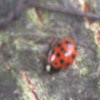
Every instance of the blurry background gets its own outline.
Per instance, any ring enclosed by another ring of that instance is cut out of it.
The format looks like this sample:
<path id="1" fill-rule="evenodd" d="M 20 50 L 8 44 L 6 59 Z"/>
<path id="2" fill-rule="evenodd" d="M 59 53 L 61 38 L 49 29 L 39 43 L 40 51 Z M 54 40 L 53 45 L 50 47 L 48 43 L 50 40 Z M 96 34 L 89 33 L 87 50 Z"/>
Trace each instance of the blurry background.
<path id="1" fill-rule="evenodd" d="M 100 100 L 100 51 L 99 47 L 95 44 L 95 36 L 99 29 L 99 25 L 100 21 L 95 21 L 94 23 L 90 24 L 81 17 L 76 16 L 72 16 L 68 14 L 64 14 L 51 12 L 45 10 L 39 9 L 38 12 L 40 14 L 41 18 L 39 19 L 34 8 L 26 9 L 29 3 L 35 1 L 29 0 L 30 1 L 24 0 L 0 0 L 0 56 L 0 100 L 34 100 L 32 96 L 30 95 L 29 91 L 29 87 L 23 82 L 23 77 L 20 73 L 21 69 L 27 72 L 30 80 L 34 84 L 36 93 L 39 99 L 40 100 Z M 51 75 L 46 74 L 43 69 L 44 67 L 42 59 L 42 55 L 46 53 L 48 49 L 49 45 L 48 41 L 52 40 L 56 37 L 60 37 L 71 36 L 76 42 L 78 46 L 78 55 L 75 62 L 73 63 L 72 67 L 67 70 Z M 76 11 L 79 10 L 81 11 L 82 5 L 86 0 L 38 0 L 38 2 L 45 5 L 49 5 L 52 8 L 56 7 L 60 7 Z M 93 8 L 97 14 L 100 14 L 100 0 L 87 0 Z M 42 22 L 41 19 L 42 18 Z"/>

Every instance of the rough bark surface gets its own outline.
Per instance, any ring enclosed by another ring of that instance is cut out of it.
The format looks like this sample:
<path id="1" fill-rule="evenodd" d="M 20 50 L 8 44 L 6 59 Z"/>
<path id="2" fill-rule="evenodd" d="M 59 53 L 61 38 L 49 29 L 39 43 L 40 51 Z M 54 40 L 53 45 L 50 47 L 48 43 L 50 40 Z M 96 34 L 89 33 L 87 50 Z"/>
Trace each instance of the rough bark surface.
<path id="1" fill-rule="evenodd" d="M 79 17 L 61 14 L 56 13 L 42 10 L 38 10 L 42 18 L 43 22 L 43 26 L 42 27 L 33 9 L 24 10 L 24 12 L 19 8 L 17 8 L 18 4 L 24 0 L 0 0 L 0 23 L 4 23 L 2 25 L 2 29 L 0 32 L 0 100 L 33 100 L 29 93 L 29 88 L 24 83 L 23 78 L 20 73 L 21 70 L 25 70 L 28 74 L 30 79 L 35 86 L 35 91 L 38 96 L 39 100 L 99 100 L 100 98 L 100 60 L 100 49 L 96 46 L 94 38 L 97 28 L 94 29 L 94 26 L 92 26 L 94 23 L 87 28 L 86 22 L 85 22 L 83 18 Z M 75 40 L 78 46 L 78 55 L 75 62 L 73 64 L 71 68 L 52 75 L 48 75 L 48 74 L 44 72 L 44 65 L 42 60 L 40 60 L 44 57 L 41 55 L 46 54 L 49 45 L 48 41 L 55 39 L 55 36 L 63 38 L 63 37 L 70 36 Z M 52 7 L 61 7 L 73 9 L 74 8 L 80 10 L 81 10 L 81 5 L 78 0 L 44 0 L 40 0 L 39 2 Z M 100 10 L 100 4 L 99 0 L 86 0 L 88 1 L 94 6 L 95 12 L 99 14 Z M 13 18 L 18 18 L 17 20 L 12 22 L 10 19 L 12 18 L 13 14 L 12 12 L 16 10 L 17 11 L 19 12 L 14 15 L 17 15 Z M 99 21 L 95 22 L 95 26 L 99 26 Z M 9 18 L 7 19 L 9 20 L 4 20 L 4 18 Z M 22 5 L 19 6 L 23 9 Z M 6 26 L 4 30 L 4 28 L 5 24 Z"/>

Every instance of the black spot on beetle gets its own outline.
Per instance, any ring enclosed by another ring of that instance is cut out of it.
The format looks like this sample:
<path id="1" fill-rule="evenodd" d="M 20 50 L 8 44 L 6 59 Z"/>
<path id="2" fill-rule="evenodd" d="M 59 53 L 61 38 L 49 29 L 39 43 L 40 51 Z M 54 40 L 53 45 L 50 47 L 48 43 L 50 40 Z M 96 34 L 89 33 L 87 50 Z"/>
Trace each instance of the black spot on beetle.
<path id="1" fill-rule="evenodd" d="M 61 59 L 60 62 L 61 64 L 65 61 Z"/>
<path id="2" fill-rule="evenodd" d="M 75 50 L 77 50 L 77 47 L 75 47 Z"/>
<path id="3" fill-rule="evenodd" d="M 57 65 L 57 62 L 56 62 L 53 64 Z"/>
<path id="4" fill-rule="evenodd" d="M 73 60 L 76 56 L 77 55 L 72 54 L 72 55 Z"/>
<path id="5" fill-rule="evenodd" d="M 67 68 L 70 64 L 71 63 L 66 63 Z"/>
<path id="6" fill-rule="evenodd" d="M 61 51 L 64 51 L 64 48 L 61 48 Z"/>
<path id="7" fill-rule="evenodd" d="M 65 41 L 65 42 L 67 45 L 72 43 L 68 42 L 70 41 Z"/>
<path id="8" fill-rule="evenodd" d="M 72 44 L 68 41 L 64 42 L 66 43 L 69 48 Z"/>
<path id="9" fill-rule="evenodd" d="M 56 56 L 59 57 L 60 57 L 60 53 L 57 53 Z"/>
<path id="10" fill-rule="evenodd" d="M 60 47 L 62 45 L 60 43 L 56 46 Z"/>

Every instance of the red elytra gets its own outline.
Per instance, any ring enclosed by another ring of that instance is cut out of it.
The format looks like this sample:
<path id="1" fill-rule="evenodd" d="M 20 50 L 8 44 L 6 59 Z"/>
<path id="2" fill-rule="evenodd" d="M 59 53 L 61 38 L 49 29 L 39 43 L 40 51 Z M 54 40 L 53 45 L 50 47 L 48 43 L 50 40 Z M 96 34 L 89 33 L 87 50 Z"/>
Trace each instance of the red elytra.
<path id="1" fill-rule="evenodd" d="M 76 43 L 73 41 L 75 40 L 73 40 L 69 37 L 67 37 L 63 39 L 53 46 L 55 47 L 51 48 L 53 49 L 49 51 L 48 58 L 48 62 L 50 66 L 51 64 L 52 69 L 56 70 L 55 71 L 59 69 L 60 70 L 66 70 L 64 69 L 69 68 L 75 59 L 77 55 Z"/>

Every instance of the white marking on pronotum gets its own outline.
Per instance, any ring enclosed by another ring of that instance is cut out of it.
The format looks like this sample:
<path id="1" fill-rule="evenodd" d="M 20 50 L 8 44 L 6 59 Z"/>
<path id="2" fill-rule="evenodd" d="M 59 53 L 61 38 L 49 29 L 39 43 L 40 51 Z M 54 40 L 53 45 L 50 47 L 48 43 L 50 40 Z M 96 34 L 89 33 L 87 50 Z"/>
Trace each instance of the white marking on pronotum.
<path id="1" fill-rule="evenodd" d="M 51 68 L 51 66 L 49 65 L 46 66 L 46 71 L 49 72 L 50 72 Z"/>
<path id="2" fill-rule="evenodd" d="M 50 62 L 53 62 L 56 56 L 54 55 L 53 54 L 50 60 Z"/>

